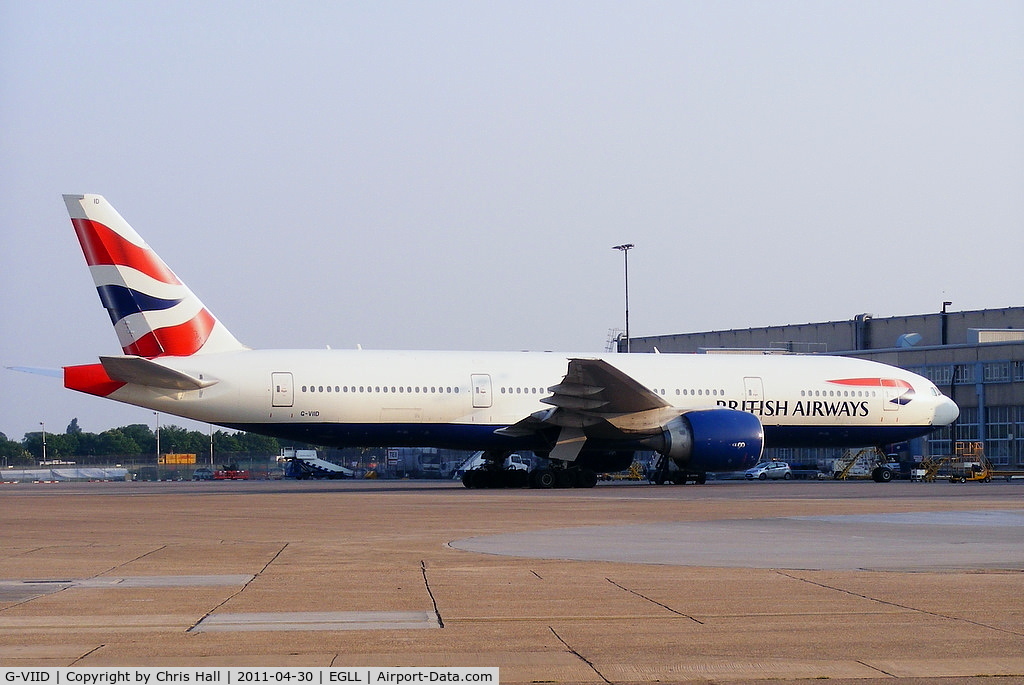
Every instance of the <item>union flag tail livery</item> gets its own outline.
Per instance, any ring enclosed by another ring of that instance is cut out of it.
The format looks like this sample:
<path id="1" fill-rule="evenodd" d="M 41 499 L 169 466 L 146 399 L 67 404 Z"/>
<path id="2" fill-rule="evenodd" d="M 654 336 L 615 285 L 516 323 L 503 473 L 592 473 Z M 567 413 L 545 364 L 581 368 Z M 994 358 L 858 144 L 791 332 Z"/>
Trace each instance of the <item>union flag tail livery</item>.
<path id="1" fill-rule="evenodd" d="M 64 195 L 64 199 L 103 306 L 107 309 L 124 353 L 150 359 L 165 356 L 180 356 L 245 349 L 102 196 L 96 195 Z"/>
<path id="2" fill-rule="evenodd" d="M 64 367 L 64 383 L 69 389 L 225 427 L 326 446 L 432 447 L 482 451 L 489 466 L 464 478 L 466 487 L 503 487 L 530 484 L 536 487 L 594 487 L 598 473 L 628 469 L 637 450 L 652 450 L 678 465 L 676 480 L 703 482 L 707 472 L 744 470 L 758 461 L 764 447 L 858 446 L 881 445 L 912 439 L 955 421 L 960 410 L 927 379 L 905 370 L 867 360 L 819 355 L 624 354 L 590 355 L 552 353 L 336 350 L 251 350 L 239 343 L 124 220 L 100 195 L 65 195 L 65 201 L 102 302 L 117 333 L 124 355 L 100 357 L 99 363 Z M 523 472 L 502 469 L 505 457 L 517 450 L 532 450 L 550 463 L 523 478 Z"/>

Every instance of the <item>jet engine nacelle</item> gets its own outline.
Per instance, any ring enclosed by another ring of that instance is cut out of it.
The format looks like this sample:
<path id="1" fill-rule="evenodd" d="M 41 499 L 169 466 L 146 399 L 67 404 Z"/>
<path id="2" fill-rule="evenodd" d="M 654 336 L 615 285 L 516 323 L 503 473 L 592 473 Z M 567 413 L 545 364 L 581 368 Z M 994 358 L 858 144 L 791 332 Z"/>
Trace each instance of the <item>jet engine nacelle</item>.
<path id="1" fill-rule="evenodd" d="M 759 461 L 763 448 L 763 428 L 757 416 L 747 412 L 724 408 L 693 411 L 677 417 L 665 425 L 657 451 L 672 459 L 683 469 L 699 472 L 745 470 Z"/>

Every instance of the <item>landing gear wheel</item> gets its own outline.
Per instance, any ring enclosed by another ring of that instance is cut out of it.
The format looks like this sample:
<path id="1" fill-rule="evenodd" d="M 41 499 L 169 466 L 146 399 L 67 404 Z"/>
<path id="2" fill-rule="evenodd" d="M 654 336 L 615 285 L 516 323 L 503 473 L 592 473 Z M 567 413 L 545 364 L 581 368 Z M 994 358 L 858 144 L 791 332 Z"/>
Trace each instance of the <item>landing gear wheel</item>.
<path id="1" fill-rule="evenodd" d="M 555 487 L 560 488 L 570 488 L 574 487 L 576 480 L 576 475 L 575 471 L 567 469 L 562 469 L 555 472 Z"/>
<path id="2" fill-rule="evenodd" d="M 576 478 L 576 487 L 581 488 L 592 488 L 596 486 L 598 481 L 597 473 L 590 469 L 583 468 L 579 471 Z"/>
<path id="3" fill-rule="evenodd" d="M 555 474 L 549 469 L 538 469 L 530 473 L 530 486 L 534 488 L 543 489 L 552 489 L 555 485 Z"/>
<path id="4" fill-rule="evenodd" d="M 504 487 L 511 488 L 523 488 L 528 486 L 529 482 L 529 475 L 525 470 L 517 469 L 511 469 L 504 471 L 503 477 Z"/>

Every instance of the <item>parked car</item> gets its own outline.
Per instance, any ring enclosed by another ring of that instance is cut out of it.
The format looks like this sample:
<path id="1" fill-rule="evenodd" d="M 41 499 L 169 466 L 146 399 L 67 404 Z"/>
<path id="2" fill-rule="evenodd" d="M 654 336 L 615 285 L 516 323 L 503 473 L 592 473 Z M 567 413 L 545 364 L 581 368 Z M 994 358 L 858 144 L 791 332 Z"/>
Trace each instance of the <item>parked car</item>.
<path id="1" fill-rule="evenodd" d="M 760 463 L 745 472 L 744 477 L 747 479 L 756 479 L 760 480 L 773 479 L 784 479 L 788 480 L 793 478 L 792 471 L 788 463 L 779 461 L 769 461 Z"/>
<path id="2" fill-rule="evenodd" d="M 213 471 L 209 468 L 201 467 L 196 469 L 193 473 L 192 478 L 194 480 L 213 480 L 214 476 Z"/>

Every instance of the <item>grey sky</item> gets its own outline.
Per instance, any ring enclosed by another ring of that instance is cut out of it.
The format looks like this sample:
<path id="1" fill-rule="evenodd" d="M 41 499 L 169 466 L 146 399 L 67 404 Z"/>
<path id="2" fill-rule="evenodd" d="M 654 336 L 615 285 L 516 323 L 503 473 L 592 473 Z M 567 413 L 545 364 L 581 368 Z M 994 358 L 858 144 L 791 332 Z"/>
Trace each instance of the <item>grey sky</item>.
<path id="1" fill-rule="evenodd" d="M 243 343 L 256 347 L 603 350 L 608 329 L 622 326 L 622 257 L 612 245 L 635 242 L 630 258 L 631 331 L 641 335 L 935 311 L 948 299 L 955 310 L 1020 305 L 1024 274 L 1024 6 L 1019 2 L 626 2 L 68 3 L 5 0 L 0 5 L 0 243 L 3 251 L 0 364 L 59 367 L 119 351 L 59 196 L 63 193 L 103 193 Z M 16 440 L 40 425 L 60 432 L 74 416 L 87 431 L 154 419 L 151 412 L 65 391 L 58 380 L 1 371 L 0 430 Z"/>

